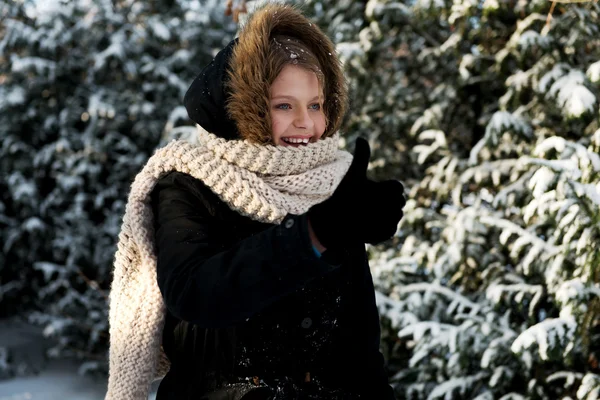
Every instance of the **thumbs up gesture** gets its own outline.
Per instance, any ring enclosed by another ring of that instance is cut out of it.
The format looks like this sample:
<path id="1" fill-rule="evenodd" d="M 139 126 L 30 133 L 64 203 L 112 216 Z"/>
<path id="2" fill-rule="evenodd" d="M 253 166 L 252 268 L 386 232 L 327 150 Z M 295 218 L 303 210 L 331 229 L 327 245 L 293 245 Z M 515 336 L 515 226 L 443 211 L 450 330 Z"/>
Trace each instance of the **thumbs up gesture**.
<path id="1" fill-rule="evenodd" d="M 376 244 L 388 239 L 394 235 L 398 224 L 403 215 L 402 209 L 406 203 L 404 196 L 404 187 L 399 181 L 391 180 L 376 182 L 368 179 L 366 174 L 370 156 L 370 148 L 368 142 L 362 138 L 357 138 L 353 161 L 349 169 L 336 190 L 330 198 L 323 202 L 312 207 L 308 212 L 309 220 L 316 236 L 325 248 L 340 246 L 349 241 Z"/>

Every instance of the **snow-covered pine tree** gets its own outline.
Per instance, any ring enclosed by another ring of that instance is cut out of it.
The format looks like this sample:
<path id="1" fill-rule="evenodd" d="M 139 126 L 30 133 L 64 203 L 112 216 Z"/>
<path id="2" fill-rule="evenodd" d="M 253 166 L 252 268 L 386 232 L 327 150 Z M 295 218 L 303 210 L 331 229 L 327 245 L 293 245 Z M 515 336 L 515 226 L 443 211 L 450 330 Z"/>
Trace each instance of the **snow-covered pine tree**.
<path id="1" fill-rule="evenodd" d="M 159 143 L 190 131 L 187 114 L 181 105 L 183 96 L 194 76 L 231 38 L 237 26 L 223 14 L 225 6 L 218 0 L 197 1 L 165 0 L 146 2 L 127 0 L 23 1 L 3 3 L 0 42 L 0 258 L 0 317 L 24 310 L 38 310 L 29 316 L 31 321 L 43 324 L 45 335 L 59 339 L 51 354 L 105 357 L 107 338 L 107 298 L 115 246 L 130 182 Z"/>
<path id="2" fill-rule="evenodd" d="M 448 0 L 407 2 L 372 0 L 363 5 L 314 0 L 307 4 L 325 26 L 327 21 L 345 21 L 327 26 L 345 59 L 355 101 L 347 127 L 349 135 L 367 134 L 375 146 L 374 176 L 399 177 L 410 186 L 410 199 L 397 238 L 388 245 L 371 249 L 380 293 L 378 300 L 384 319 L 384 343 L 400 399 L 596 399 L 600 392 L 598 361 L 600 288 L 599 263 L 600 217 L 599 120 L 598 116 L 600 43 L 598 33 L 598 3 L 559 4 L 549 25 L 545 25 L 550 2 Z"/>

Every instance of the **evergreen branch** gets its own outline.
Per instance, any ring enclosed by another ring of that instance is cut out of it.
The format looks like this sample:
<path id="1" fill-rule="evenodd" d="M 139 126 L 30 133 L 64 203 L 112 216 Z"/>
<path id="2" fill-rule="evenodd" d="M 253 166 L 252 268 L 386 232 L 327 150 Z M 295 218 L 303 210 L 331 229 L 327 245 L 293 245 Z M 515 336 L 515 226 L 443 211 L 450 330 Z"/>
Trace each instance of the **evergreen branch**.
<path id="1" fill-rule="evenodd" d="M 489 374 L 485 372 L 480 372 L 476 374 L 469 376 L 457 378 L 451 378 L 446 381 L 439 384 L 435 387 L 427 398 L 427 400 L 432 400 L 442 398 L 448 398 L 448 393 L 451 393 L 455 390 L 459 389 L 461 393 L 465 393 L 467 388 L 473 386 L 475 383 L 487 378 Z"/>
<path id="2" fill-rule="evenodd" d="M 546 382 L 549 383 L 556 380 L 562 379 L 566 379 L 565 386 L 571 386 L 575 380 L 579 380 L 579 381 L 583 379 L 584 375 L 583 373 L 567 371 L 559 371 L 550 375 L 546 378 Z"/>
<path id="3" fill-rule="evenodd" d="M 529 314 L 531 318 L 534 314 L 535 309 L 541 300 L 544 293 L 544 288 L 540 285 L 530 285 L 522 283 L 508 285 L 500 284 L 494 284 L 487 288 L 486 293 L 486 297 L 493 300 L 498 303 L 504 292 L 518 293 L 517 296 L 525 291 L 534 295 L 529 306 Z"/>
<path id="4" fill-rule="evenodd" d="M 508 326 L 504 326 L 497 324 L 489 324 L 490 329 L 497 331 L 503 335 L 505 335 L 508 337 L 514 337 L 518 336 L 517 332 L 512 329 Z M 455 318 L 457 321 L 466 320 L 474 321 L 481 325 L 489 322 L 482 317 L 478 315 L 474 315 L 468 314 L 460 313 L 456 314 Z"/>
<path id="5" fill-rule="evenodd" d="M 480 221 L 484 224 L 496 227 L 504 230 L 505 229 L 519 235 L 519 236 L 527 238 L 528 242 L 535 246 L 539 246 L 551 254 L 555 254 L 560 251 L 560 247 L 553 246 L 514 223 L 507 220 L 488 216 L 480 217 Z"/>
<path id="6" fill-rule="evenodd" d="M 414 292 L 425 292 L 429 291 L 436 293 L 463 304 L 464 306 L 469 307 L 475 314 L 480 309 L 480 305 L 472 302 L 465 297 L 451 290 L 436 283 L 417 283 L 404 286 L 396 286 L 394 289 L 394 293 L 401 294 L 408 294 Z"/>
<path id="7" fill-rule="evenodd" d="M 494 207 L 498 207 L 500 202 L 502 201 L 506 202 L 508 194 L 513 192 L 518 189 L 520 189 L 525 186 L 525 183 L 529 181 L 529 180 L 533 174 L 533 171 L 528 171 L 519 178 L 519 179 L 499 191 L 494 198 L 493 205 Z"/>

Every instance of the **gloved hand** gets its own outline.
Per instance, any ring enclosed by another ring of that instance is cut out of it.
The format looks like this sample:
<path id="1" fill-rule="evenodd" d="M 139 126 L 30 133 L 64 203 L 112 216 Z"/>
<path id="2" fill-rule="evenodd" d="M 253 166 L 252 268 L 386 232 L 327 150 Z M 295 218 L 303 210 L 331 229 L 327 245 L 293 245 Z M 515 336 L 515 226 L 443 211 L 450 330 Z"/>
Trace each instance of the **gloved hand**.
<path id="1" fill-rule="evenodd" d="M 370 156 L 370 148 L 368 142 L 360 137 L 356 142 L 353 162 L 340 184 L 331 197 L 325 201 L 312 207 L 307 213 L 314 232 L 319 241 L 327 248 L 332 247 L 338 247 L 348 242 L 358 242 L 376 244 L 388 239 L 394 235 L 398 224 L 403 215 L 402 209 L 406 203 L 404 196 L 404 187 L 399 181 L 391 180 L 376 182 L 367 178 L 366 173 Z"/>

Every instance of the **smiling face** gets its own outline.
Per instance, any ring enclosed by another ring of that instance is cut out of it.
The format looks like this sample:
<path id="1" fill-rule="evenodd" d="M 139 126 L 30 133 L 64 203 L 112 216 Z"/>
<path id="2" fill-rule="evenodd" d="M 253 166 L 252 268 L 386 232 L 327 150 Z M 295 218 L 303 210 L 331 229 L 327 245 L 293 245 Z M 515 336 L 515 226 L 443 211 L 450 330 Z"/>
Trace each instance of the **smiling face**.
<path id="1" fill-rule="evenodd" d="M 309 142 L 316 142 L 324 134 L 326 127 L 326 119 L 323 110 L 323 93 L 316 74 L 301 67 L 289 64 L 285 66 L 270 87 L 270 113 L 272 125 L 272 136 L 274 145 L 299 147 Z"/>

